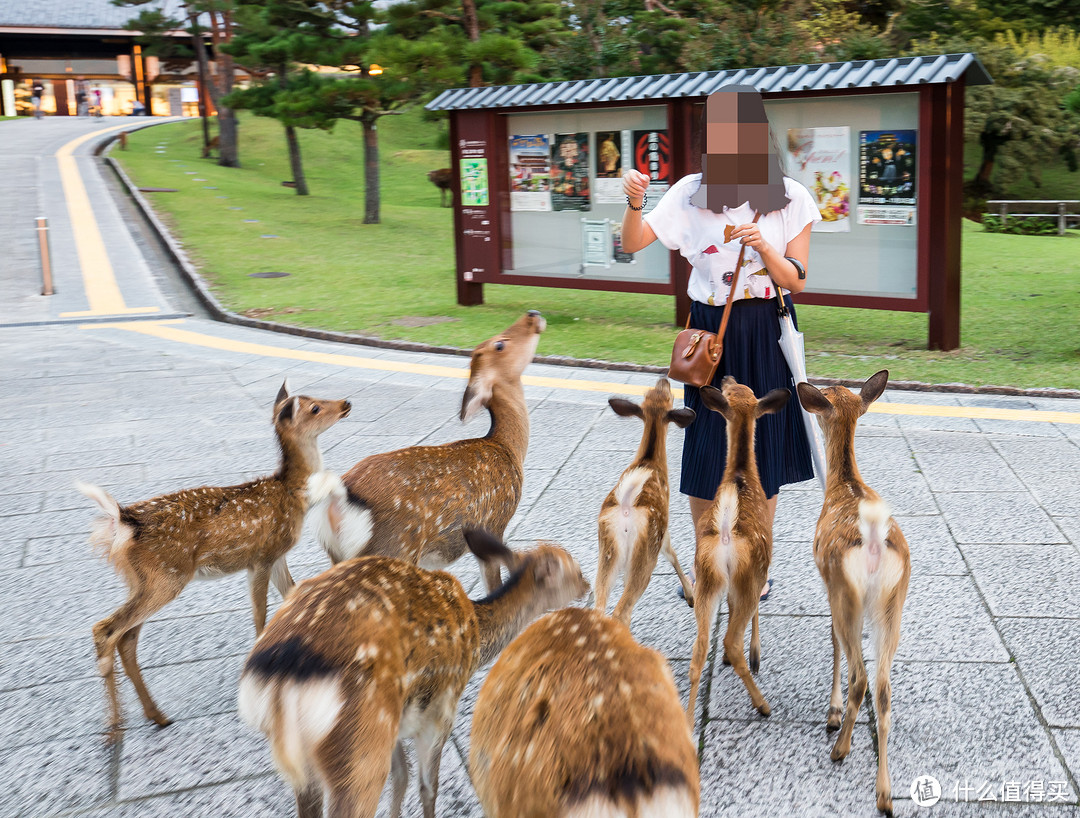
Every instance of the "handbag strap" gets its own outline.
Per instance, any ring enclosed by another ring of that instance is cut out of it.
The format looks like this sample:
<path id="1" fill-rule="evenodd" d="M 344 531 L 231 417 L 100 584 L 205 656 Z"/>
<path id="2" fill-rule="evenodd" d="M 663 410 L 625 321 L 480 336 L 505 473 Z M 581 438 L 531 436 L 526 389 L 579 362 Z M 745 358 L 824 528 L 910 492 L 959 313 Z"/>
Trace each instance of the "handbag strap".
<path id="1" fill-rule="evenodd" d="M 718 343 L 722 343 L 730 315 L 731 308 L 733 301 L 733 296 L 742 266 L 746 248 L 745 243 L 741 247 L 732 281 L 729 287 L 729 291 L 720 327 L 717 333 L 717 339 Z M 757 223 L 760 216 L 759 212 L 755 211 L 753 223 Z"/>

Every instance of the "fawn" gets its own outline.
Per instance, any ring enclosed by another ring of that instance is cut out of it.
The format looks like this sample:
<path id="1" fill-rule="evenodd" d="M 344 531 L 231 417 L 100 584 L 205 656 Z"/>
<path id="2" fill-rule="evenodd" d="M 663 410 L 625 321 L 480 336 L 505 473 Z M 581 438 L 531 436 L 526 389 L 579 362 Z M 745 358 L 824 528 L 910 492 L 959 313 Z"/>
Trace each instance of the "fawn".
<path id="1" fill-rule="evenodd" d="M 546 322 L 538 311 L 530 311 L 502 333 L 481 343 L 472 353 L 469 378 L 459 417 L 465 422 L 484 406 L 491 415 L 491 427 L 486 437 L 462 440 L 443 445 L 409 447 L 364 458 L 342 477 L 342 485 L 314 509 L 318 537 L 334 563 L 361 555 L 398 557 L 431 569 L 444 568 L 466 552 L 462 527 L 482 528 L 501 538 L 521 499 L 523 480 L 523 463 L 528 446 L 530 422 L 520 377 L 534 355 Z M 490 592 L 502 581 L 497 561 L 485 564 L 485 581 Z"/>
<path id="2" fill-rule="evenodd" d="M 177 596 L 193 578 L 208 579 L 247 569 L 249 576 L 256 634 L 262 631 L 266 618 L 268 584 L 271 580 L 284 598 L 294 585 L 286 563 L 286 554 L 298 541 L 307 504 L 307 481 L 322 466 L 317 436 L 349 414 L 351 406 L 348 400 L 327 401 L 303 396 L 291 396 L 285 383 L 274 401 L 273 423 L 281 451 L 281 463 L 275 475 L 231 487 L 204 487 L 176 492 L 124 506 L 99 487 L 77 482 L 76 488 L 97 503 L 105 514 L 95 519 L 90 539 L 105 555 L 127 584 L 130 596 L 120 608 L 94 626 L 93 633 L 99 670 L 105 680 L 111 708 L 110 735 L 115 740 L 122 722 L 114 668 L 115 653 L 119 652 L 124 671 L 134 685 L 147 718 L 164 727 L 171 723 L 156 706 L 145 684 L 135 655 L 142 624 Z"/>
<path id="3" fill-rule="evenodd" d="M 487 818 L 578 818 L 612 816 L 631 818 L 692 818 L 698 814 L 699 784 L 697 749 L 683 715 L 680 699 L 668 664 L 660 653 L 637 644 L 624 624 L 594 609 L 567 608 L 542 617 L 510 644 L 493 667 L 478 696 L 473 718 L 469 772 Z"/>
<path id="4" fill-rule="evenodd" d="M 585 595 L 589 588 L 575 560 L 561 547 L 545 543 L 520 557 L 487 532 L 467 529 L 464 534 L 467 545 L 483 564 L 497 560 L 514 571 L 505 585 L 484 599 L 471 601 L 454 575 L 426 570 L 401 559 L 365 557 L 342 562 L 315 578 L 303 582 L 283 604 L 253 648 L 241 677 L 238 708 L 244 721 L 268 735 L 276 767 L 295 791 L 299 818 L 321 817 L 325 799 L 331 816 L 373 817 L 388 770 L 392 778 L 392 816 L 399 817 L 409 773 L 403 741 L 412 738 L 418 754 L 421 799 L 425 818 L 433 818 L 442 748 L 451 730 L 459 699 L 474 670 L 493 659 L 534 617 Z"/>
<path id="5" fill-rule="evenodd" d="M 609 406 L 622 417 L 637 416 L 644 421 L 643 437 L 633 460 L 603 503 L 598 521 L 600 556 L 596 580 L 596 609 L 605 611 L 613 575 L 626 573 L 625 587 L 614 612 L 614 617 L 629 626 L 634 605 L 647 588 L 661 551 L 676 570 L 688 605 L 693 608 L 693 587 L 681 568 L 670 540 L 668 468 L 666 450 L 666 431 L 670 421 L 684 429 L 695 419 L 695 412 L 689 408 L 674 409 L 670 382 L 662 377 L 646 395 L 641 405 L 619 398 L 609 398 Z"/>
<path id="6" fill-rule="evenodd" d="M 775 389 L 758 401 L 751 389 L 726 376 L 720 389 L 710 386 L 701 388 L 701 399 L 708 408 L 723 415 L 727 422 L 727 455 L 725 469 L 712 506 L 699 521 L 695 559 L 697 635 L 690 670 L 690 694 L 686 715 L 692 728 L 700 678 L 708 650 L 711 624 L 715 618 L 721 592 L 726 589 L 729 612 L 728 626 L 724 639 L 724 660 L 730 663 L 749 693 L 754 706 L 762 716 L 770 716 L 770 707 L 751 676 L 758 671 L 760 663 L 759 596 L 767 576 L 772 554 L 772 533 L 764 492 L 757 469 L 754 445 L 756 417 L 781 410 L 791 397 L 788 389 Z M 745 629 L 752 621 L 752 632 L 748 667 L 744 652 Z"/>
<path id="7" fill-rule="evenodd" d="M 820 418 L 826 442 L 828 470 L 823 508 L 817 524 L 813 546 L 815 562 L 826 587 L 832 619 L 833 677 L 826 727 L 829 731 L 840 730 L 830 756 L 836 762 L 849 754 L 855 721 L 868 685 L 862 651 L 863 618 L 868 612 L 875 637 L 877 667 L 874 698 L 878 742 L 877 809 L 892 815 L 891 783 L 888 770 L 887 743 L 891 722 L 891 665 L 899 643 L 901 618 L 910 576 L 910 551 L 905 538 L 881 497 L 862 480 L 854 458 L 854 438 L 857 421 L 886 389 L 889 371 L 881 370 L 865 381 L 858 396 L 840 385 L 818 389 L 806 382 L 796 386 L 801 405 Z M 841 723 L 840 652 L 842 647 L 849 669 L 846 709 Z"/>

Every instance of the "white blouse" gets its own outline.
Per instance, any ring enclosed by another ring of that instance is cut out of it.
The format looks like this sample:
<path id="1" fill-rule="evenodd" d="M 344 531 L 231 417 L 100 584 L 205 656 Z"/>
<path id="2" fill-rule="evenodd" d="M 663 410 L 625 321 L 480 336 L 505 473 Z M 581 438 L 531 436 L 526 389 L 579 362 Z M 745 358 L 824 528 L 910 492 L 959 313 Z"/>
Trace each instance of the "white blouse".
<path id="1" fill-rule="evenodd" d="M 690 198 L 700 187 L 701 173 L 685 176 L 669 189 L 654 209 L 644 218 L 665 247 L 679 251 L 693 266 L 688 286 L 688 295 L 696 301 L 721 305 L 727 300 L 729 286 L 724 280 L 724 274 L 734 271 L 741 246 L 739 238 L 724 244 L 724 226 L 751 223 L 754 216 L 754 209 L 747 202 L 735 208 L 725 208 L 721 214 L 690 204 Z M 783 209 L 762 215 L 758 223 L 763 239 L 782 254 L 790 241 L 801 233 L 805 226 L 822 219 L 809 191 L 799 182 L 785 176 L 786 193 L 790 201 Z M 734 299 L 775 297 L 775 287 L 758 253 L 751 248 L 747 248 L 736 284 Z"/>

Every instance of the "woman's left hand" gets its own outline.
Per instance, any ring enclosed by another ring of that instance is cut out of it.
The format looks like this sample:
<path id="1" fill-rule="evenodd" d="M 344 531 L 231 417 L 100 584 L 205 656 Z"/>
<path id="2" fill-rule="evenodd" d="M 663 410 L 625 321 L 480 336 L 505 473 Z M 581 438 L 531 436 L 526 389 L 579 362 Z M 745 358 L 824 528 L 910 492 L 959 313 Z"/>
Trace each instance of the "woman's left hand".
<path id="1" fill-rule="evenodd" d="M 737 226 L 731 235 L 732 239 L 740 239 L 742 244 L 756 251 L 760 254 L 767 251 L 770 246 L 763 238 L 759 226 L 754 223 L 748 223 Z"/>

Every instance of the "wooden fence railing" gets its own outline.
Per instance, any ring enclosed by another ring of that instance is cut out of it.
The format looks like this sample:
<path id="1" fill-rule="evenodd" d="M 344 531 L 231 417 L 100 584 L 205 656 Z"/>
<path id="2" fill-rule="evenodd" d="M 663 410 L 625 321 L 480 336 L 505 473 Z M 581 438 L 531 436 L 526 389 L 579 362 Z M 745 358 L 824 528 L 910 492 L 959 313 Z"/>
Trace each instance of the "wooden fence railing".
<path id="1" fill-rule="evenodd" d="M 1080 200 L 989 200 L 986 205 L 998 205 L 998 213 L 988 213 L 984 215 L 996 215 L 1000 217 L 1004 226 L 1008 218 L 1013 217 L 1023 218 L 1030 217 L 1057 218 L 1058 222 L 1058 235 L 1064 235 L 1070 220 L 1080 226 L 1080 212 L 1070 212 L 1069 206 L 1080 206 Z M 1008 208 L 1012 205 L 1052 205 L 1056 211 L 1051 213 L 1023 213 L 1009 212 Z"/>

